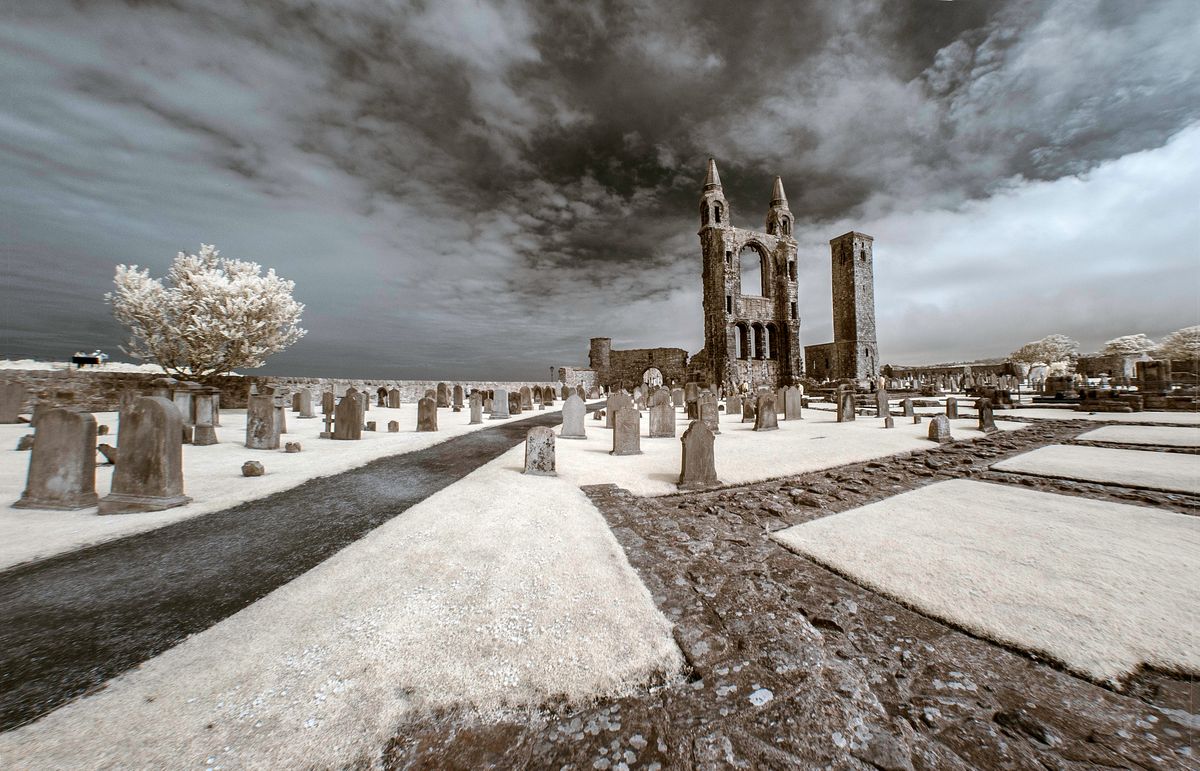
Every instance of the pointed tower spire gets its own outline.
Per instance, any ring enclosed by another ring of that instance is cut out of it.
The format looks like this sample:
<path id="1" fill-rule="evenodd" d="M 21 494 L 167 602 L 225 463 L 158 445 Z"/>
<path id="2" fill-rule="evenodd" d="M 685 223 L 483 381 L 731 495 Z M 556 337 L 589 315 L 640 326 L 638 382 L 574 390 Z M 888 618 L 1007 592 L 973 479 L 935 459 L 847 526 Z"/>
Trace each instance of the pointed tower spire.
<path id="1" fill-rule="evenodd" d="M 786 209 L 788 206 L 786 196 L 784 190 L 782 181 L 779 175 L 774 178 L 772 197 L 770 204 L 772 207 L 779 206 Z"/>
<path id="2" fill-rule="evenodd" d="M 707 172 L 704 185 L 704 190 L 708 190 L 721 189 L 721 182 L 714 158 L 708 158 Z"/>

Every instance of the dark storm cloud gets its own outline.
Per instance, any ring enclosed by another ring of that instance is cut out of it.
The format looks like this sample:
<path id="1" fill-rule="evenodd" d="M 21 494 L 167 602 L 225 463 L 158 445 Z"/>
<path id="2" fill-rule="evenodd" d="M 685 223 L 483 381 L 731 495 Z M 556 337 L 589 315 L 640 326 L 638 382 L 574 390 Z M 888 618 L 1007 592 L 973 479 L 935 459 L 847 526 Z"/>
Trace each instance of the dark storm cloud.
<path id="1" fill-rule="evenodd" d="M 1194 298 L 1179 296 L 1139 328 L 1136 315 L 1105 314 L 1093 321 L 1043 305 L 1004 327 L 981 320 L 1052 288 L 1060 304 L 1072 300 L 1071 286 L 1101 290 L 1112 246 L 1060 232 L 1029 238 L 1026 206 L 1055 207 L 1080 228 L 1137 232 L 1146 212 L 1135 187 L 1200 111 L 1193 2 L 719 2 L 262 2 L 238 5 L 215 2 L 24 3 L 0 17 L 0 67 L 8 97 L 0 107 L 5 355 L 61 356 L 81 346 L 114 348 L 118 333 L 100 299 L 117 261 L 163 268 L 174 252 L 214 240 L 226 253 L 257 260 L 296 280 L 311 335 L 269 367 L 295 373 L 532 377 L 583 357 L 588 335 L 610 335 L 618 345 L 701 345 L 695 210 L 705 157 L 717 156 L 736 225 L 760 225 L 774 173 L 784 176 L 802 245 L 806 343 L 828 339 L 828 239 L 852 227 L 879 235 L 877 296 L 884 359 L 1001 353 L 1052 330 L 1072 333 L 1090 345 L 1131 330 L 1158 334 L 1194 321 Z M 1155 296 L 1153 276 L 1186 264 L 1197 229 L 1189 206 L 1168 200 L 1157 227 L 1163 241 L 1122 289 L 1130 300 Z M 995 263 L 1015 265 L 1041 242 L 1077 259 L 1041 259 L 1026 275 L 957 283 L 953 274 L 984 275 Z M 1158 183 L 1184 197 L 1193 191 L 1195 161 L 1186 160 Z M 1072 196 L 1117 196 L 1099 224 Z M 969 231 L 1004 243 L 945 245 L 944 233 Z M 965 340 L 944 333 L 977 322 L 981 333 Z"/>

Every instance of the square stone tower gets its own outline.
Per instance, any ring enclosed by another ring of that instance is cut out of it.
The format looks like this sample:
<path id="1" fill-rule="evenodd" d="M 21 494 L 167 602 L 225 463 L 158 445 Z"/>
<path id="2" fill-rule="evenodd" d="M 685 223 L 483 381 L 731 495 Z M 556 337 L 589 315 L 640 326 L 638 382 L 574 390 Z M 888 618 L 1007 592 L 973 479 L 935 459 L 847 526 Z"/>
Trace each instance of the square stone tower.
<path id="1" fill-rule="evenodd" d="M 749 387 L 790 385 L 804 375 L 804 363 L 800 343 L 800 318 L 798 310 L 797 245 L 793 235 L 794 218 L 788 207 L 781 180 L 776 176 L 763 232 L 732 227 L 729 203 L 725 199 L 714 159 L 709 160 L 700 206 L 701 227 L 698 233 L 703 253 L 703 301 L 705 324 L 705 354 L 710 382 L 734 391 L 744 384 Z M 751 276 L 757 285 L 742 286 L 743 273 Z"/>
<path id="2" fill-rule="evenodd" d="M 862 233 L 851 231 L 830 241 L 832 265 L 832 298 L 835 354 L 836 358 L 835 377 L 862 380 L 875 379 L 879 373 L 879 363 L 874 305 L 873 276 L 873 237 Z"/>

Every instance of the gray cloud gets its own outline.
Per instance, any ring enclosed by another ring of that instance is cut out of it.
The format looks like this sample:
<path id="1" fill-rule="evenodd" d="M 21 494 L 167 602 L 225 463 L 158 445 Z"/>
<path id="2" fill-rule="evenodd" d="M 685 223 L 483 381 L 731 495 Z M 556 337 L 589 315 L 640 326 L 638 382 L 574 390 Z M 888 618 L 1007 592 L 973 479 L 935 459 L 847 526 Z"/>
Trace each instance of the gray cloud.
<path id="1" fill-rule="evenodd" d="M 136 262 L 161 272 L 175 251 L 215 241 L 227 254 L 255 259 L 296 280 L 311 335 L 267 366 L 278 373 L 537 377 L 552 364 L 580 361 L 589 335 L 610 335 L 618 345 L 701 345 L 695 210 L 704 158 L 718 156 L 736 224 L 758 226 L 765 212 L 772 174 L 783 174 L 803 245 L 805 343 L 828 340 L 828 239 L 852 227 L 876 234 L 882 356 L 897 361 L 1003 353 L 1031 337 L 1059 330 L 1091 342 L 1134 330 L 1158 334 L 1196 321 L 1195 294 L 1161 282 L 1196 257 L 1170 245 L 1196 243 L 1195 198 L 1145 200 L 1143 170 L 1178 151 L 1171 140 L 1200 119 L 1200 63 L 1193 51 L 1198 22 L 1193 2 L 828 3 L 623 2 L 271 2 L 239 6 L 222 3 L 27 3 L 0 18 L 0 69 L 7 97 L 0 105 L 0 221 L 6 278 L 0 290 L 6 355 L 62 356 L 79 347 L 114 349 L 119 333 L 101 300 L 116 262 Z M 1163 185 L 1186 197 L 1197 161 L 1182 156 Z M 1120 303 L 1111 286 L 1114 267 L 1131 265 L 1121 276 Z M 1015 323 L 982 323 L 1021 307 Z M 1109 202 L 1093 212 L 1076 197 Z"/>

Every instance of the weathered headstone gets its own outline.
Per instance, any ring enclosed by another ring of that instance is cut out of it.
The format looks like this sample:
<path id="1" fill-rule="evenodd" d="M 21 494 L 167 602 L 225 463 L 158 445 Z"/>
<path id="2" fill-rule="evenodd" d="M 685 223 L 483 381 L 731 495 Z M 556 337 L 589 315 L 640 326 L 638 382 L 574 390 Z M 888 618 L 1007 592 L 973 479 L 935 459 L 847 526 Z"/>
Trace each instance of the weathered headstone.
<path id="1" fill-rule="evenodd" d="M 978 411 L 978 429 L 986 433 L 994 432 L 998 430 L 995 424 L 992 404 L 990 400 L 986 398 L 979 398 L 976 403 L 976 408 Z"/>
<path id="2" fill-rule="evenodd" d="M 928 438 L 940 444 L 952 441 L 949 419 L 944 415 L 934 415 L 931 420 L 928 431 Z"/>
<path id="3" fill-rule="evenodd" d="M 387 427 L 387 431 L 390 433 L 397 433 L 400 429 L 399 425 L 399 421 L 393 420 L 388 422 Z"/>
<path id="4" fill-rule="evenodd" d="M 891 429 L 895 426 L 893 417 L 890 415 L 884 418 L 884 429 Z"/>
<path id="5" fill-rule="evenodd" d="M 610 454 L 619 456 L 641 454 L 640 445 L 640 413 L 630 405 L 620 407 L 614 420 L 613 427 L 613 448 Z"/>
<path id="6" fill-rule="evenodd" d="M 715 436 L 720 434 L 719 419 L 720 415 L 719 406 L 716 395 L 710 390 L 703 390 L 699 394 L 696 401 L 697 406 L 698 418 L 705 423 Z"/>
<path id="7" fill-rule="evenodd" d="M 946 401 L 945 410 L 946 417 L 952 419 L 958 419 L 958 405 L 956 397 L 948 397 Z"/>
<path id="8" fill-rule="evenodd" d="M 436 407 L 441 408 L 450 407 L 450 390 L 448 384 L 440 381 L 436 386 Z"/>
<path id="9" fill-rule="evenodd" d="M 685 406 L 685 393 L 683 389 L 675 388 L 671 392 L 672 403 L 674 407 L 679 408 Z"/>
<path id="10" fill-rule="evenodd" d="M 699 419 L 697 400 L 700 392 L 699 384 L 696 382 L 687 382 L 684 388 L 684 399 L 687 410 L 687 416 L 689 420 Z"/>
<path id="11" fill-rule="evenodd" d="M 778 419 L 775 404 L 776 395 L 767 391 L 758 395 L 756 406 L 756 417 L 754 431 L 778 430 Z"/>
<path id="12" fill-rule="evenodd" d="M 36 441 L 32 450 L 25 489 L 20 498 L 13 506 L 19 508 L 73 510 L 95 506 L 99 499 L 95 490 L 96 423 L 93 414 L 56 408 L 41 413 L 36 431 Z"/>
<path id="13" fill-rule="evenodd" d="M 432 400 L 425 398 L 418 401 L 417 422 L 417 432 L 436 432 L 438 429 L 437 416 L 437 404 Z"/>
<path id="14" fill-rule="evenodd" d="M 162 397 L 140 397 L 121 415 L 118 434 L 119 459 L 112 478 L 110 494 L 99 501 L 99 514 L 158 511 L 183 505 L 191 501 L 183 492 L 182 445 L 182 421 L 178 411 L 172 402 Z"/>
<path id="15" fill-rule="evenodd" d="M 572 392 L 565 401 L 562 409 L 563 423 L 558 437 L 566 439 L 586 439 L 586 431 L 585 422 L 586 406 L 582 398 L 576 393 Z"/>
<path id="16" fill-rule="evenodd" d="M 241 470 L 244 477 L 257 477 L 265 475 L 265 469 L 263 465 L 260 461 L 251 460 L 243 463 Z"/>
<path id="17" fill-rule="evenodd" d="M 377 431 L 377 421 L 366 421 L 365 425 L 363 430 L 373 432 Z"/>
<path id="18" fill-rule="evenodd" d="M 470 412 L 470 417 L 469 424 L 473 425 L 482 423 L 483 405 L 483 398 L 480 393 L 476 392 L 471 394 L 468 400 Z"/>
<path id="19" fill-rule="evenodd" d="M 785 415 L 785 421 L 786 419 L 786 398 L 787 388 L 780 386 L 775 393 L 775 406 L 778 415 Z"/>
<path id="20" fill-rule="evenodd" d="M 556 477 L 555 462 L 555 438 L 551 427 L 539 426 L 530 429 L 527 433 L 524 474 Z"/>
<path id="21" fill-rule="evenodd" d="M 533 410 L 532 389 L 528 386 L 522 386 L 519 391 L 520 401 L 520 409 L 523 411 L 529 411 Z"/>
<path id="22" fill-rule="evenodd" d="M 757 410 L 757 403 L 752 395 L 747 394 L 742 403 L 742 423 L 752 423 L 756 422 Z"/>
<path id="23" fill-rule="evenodd" d="M 735 393 L 728 396 L 725 401 L 725 411 L 728 416 L 740 416 L 742 412 L 742 399 L 740 395 Z"/>
<path id="24" fill-rule="evenodd" d="M 802 410 L 802 391 L 798 388 L 793 386 L 786 389 L 784 396 L 785 401 L 784 410 L 784 414 L 785 420 L 799 420 L 803 419 Z"/>
<path id="25" fill-rule="evenodd" d="M 704 488 L 720 484 L 715 471 L 714 435 L 702 421 L 693 421 L 681 438 L 682 456 L 680 477 L 678 483 L 679 488 L 685 490 Z"/>
<path id="26" fill-rule="evenodd" d="M 26 394 L 26 388 L 19 383 L 13 382 L 0 384 L 0 424 L 14 424 L 19 422 L 19 417 Z"/>
<path id="27" fill-rule="evenodd" d="M 560 392 L 560 399 L 565 402 L 573 392 L 571 388 L 564 383 L 561 387 Z"/>
<path id="28" fill-rule="evenodd" d="M 199 387 L 192 392 L 192 404 L 194 419 L 194 425 L 192 443 L 197 446 L 210 446 L 218 443 L 218 439 L 213 421 L 215 397 L 219 394 L 219 389 L 212 387 Z"/>
<path id="29" fill-rule="evenodd" d="M 245 447 L 252 449 L 270 450 L 279 448 L 279 434 L 275 427 L 276 413 L 273 396 L 266 394 L 257 394 L 247 397 Z"/>
<path id="30" fill-rule="evenodd" d="M 509 394 L 508 401 L 509 402 L 508 407 L 510 414 L 515 415 L 521 414 L 523 411 L 523 400 L 522 395 L 518 392 L 513 392 Z"/>
<path id="31" fill-rule="evenodd" d="M 328 391 L 322 393 L 322 415 L 331 415 L 334 413 L 336 402 L 335 393 Z"/>
<path id="32" fill-rule="evenodd" d="M 294 402 L 298 400 L 298 419 L 311 419 L 315 417 L 313 409 L 312 391 L 308 388 L 302 388 L 293 396 Z"/>
<path id="33" fill-rule="evenodd" d="M 509 393 L 504 389 L 496 389 L 492 401 L 490 419 L 506 419 L 510 417 L 509 410 Z"/>
<path id="34" fill-rule="evenodd" d="M 905 417 L 913 417 L 915 414 L 915 410 L 912 398 L 906 398 L 902 401 L 903 415 Z"/>
<path id="35" fill-rule="evenodd" d="M 399 409 L 401 406 L 401 391 L 397 388 L 393 388 L 388 391 L 387 402 L 387 406 L 392 409 Z"/>
<path id="36" fill-rule="evenodd" d="M 676 437 L 676 410 L 671 401 L 669 394 L 664 390 L 659 390 L 650 396 L 649 413 L 649 437 L 654 438 Z"/>
<path id="37" fill-rule="evenodd" d="M 464 405 L 464 392 L 462 386 L 458 384 L 453 386 L 452 395 L 453 402 L 452 403 L 454 412 L 461 412 Z"/>
<path id="38" fill-rule="evenodd" d="M 361 440 L 364 416 L 361 396 L 356 389 L 350 388 L 335 407 L 334 417 L 335 419 L 331 438 L 335 440 Z"/>
<path id="39" fill-rule="evenodd" d="M 881 382 L 877 388 L 875 395 L 877 414 L 880 417 L 887 417 L 890 413 L 889 395 L 886 389 Z"/>
<path id="40" fill-rule="evenodd" d="M 849 389 L 842 389 L 837 394 L 837 422 L 849 422 L 856 420 L 856 411 L 855 394 L 853 390 Z"/>
<path id="41" fill-rule="evenodd" d="M 291 405 L 292 411 L 298 413 L 300 410 L 300 405 L 301 391 L 297 391 L 292 394 Z M 381 403 L 383 397 L 380 397 Z"/>
<path id="42" fill-rule="evenodd" d="M 621 391 L 617 391 L 609 395 L 606 404 L 606 428 L 614 428 L 617 413 L 623 408 L 635 409 L 632 400 L 628 395 Z"/>
<path id="43" fill-rule="evenodd" d="M 921 416 L 915 414 L 912 416 L 912 420 L 913 424 L 921 424 L 922 420 Z"/>
<path id="44" fill-rule="evenodd" d="M 493 401 L 491 397 L 483 399 L 483 409 L 484 413 L 490 416 L 493 410 Z"/>

